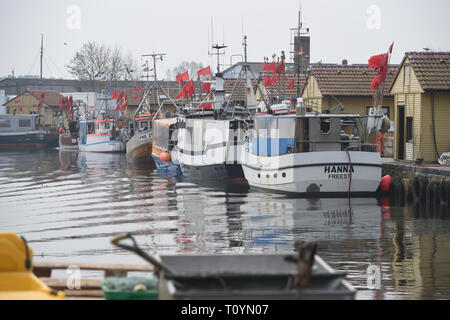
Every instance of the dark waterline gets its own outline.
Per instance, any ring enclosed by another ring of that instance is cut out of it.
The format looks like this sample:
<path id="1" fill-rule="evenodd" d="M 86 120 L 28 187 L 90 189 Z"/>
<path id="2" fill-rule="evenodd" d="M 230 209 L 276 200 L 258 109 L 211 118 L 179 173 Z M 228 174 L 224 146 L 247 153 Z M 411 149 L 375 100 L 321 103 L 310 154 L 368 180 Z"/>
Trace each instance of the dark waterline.
<path id="1" fill-rule="evenodd" d="M 348 273 L 348 281 L 358 289 L 357 299 L 450 299 L 450 215 L 438 209 L 410 208 L 401 206 L 381 207 L 377 199 L 324 199 L 300 199 L 251 190 L 244 186 L 225 186 L 221 184 L 200 184 L 184 180 L 168 172 L 127 165 L 125 155 L 98 154 L 46 150 L 0 152 L 0 230 L 15 232 L 26 237 L 33 250 L 35 261 L 50 261 L 146 264 L 141 258 L 112 246 L 109 240 L 123 232 L 133 232 L 139 244 L 150 253 L 198 253 L 202 254 L 291 252 L 296 240 L 318 241 L 318 254 L 335 269 Z M 378 266 L 381 272 L 380 289 L 376 289 L 376 283 L 369 277 Z"/>

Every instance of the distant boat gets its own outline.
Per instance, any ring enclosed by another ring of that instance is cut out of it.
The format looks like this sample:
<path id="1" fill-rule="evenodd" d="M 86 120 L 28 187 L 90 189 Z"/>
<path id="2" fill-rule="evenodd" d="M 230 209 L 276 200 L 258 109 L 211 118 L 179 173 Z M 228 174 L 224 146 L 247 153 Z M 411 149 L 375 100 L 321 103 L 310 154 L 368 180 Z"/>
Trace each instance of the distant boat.
<path id="1" fill-rule="evenodd" d="M 78 150 L 79 148 L 78 143 L 79 133 L 77 128 L 78 124 L 77 122 L 69 122 L 69 127 L 67 131 L 62 127 L 60 127 L 59 132 L 59 146 L 60 150 Z"/>
<path id="2" fill-rule="evenodd" d="M 96 120 L 80 121 L 79 142 L 79 150 L 83 152 L 117 153 L 124 153 L 126 150 L 126 145 L 121 139 L 119 130 L 118 130 L 114 119 L 94 119 Z"/>
<path id="3" fill-rule="evenodd" d="M 0 115 L 0 149 L 21 149 L 25 148 L 32 149 L 39 149 L 57 146 L 57 135 L 49 133 L 39 125 L 39 119 L 40 115 L 18 115 L 6 114 L 4 115 Z"/>

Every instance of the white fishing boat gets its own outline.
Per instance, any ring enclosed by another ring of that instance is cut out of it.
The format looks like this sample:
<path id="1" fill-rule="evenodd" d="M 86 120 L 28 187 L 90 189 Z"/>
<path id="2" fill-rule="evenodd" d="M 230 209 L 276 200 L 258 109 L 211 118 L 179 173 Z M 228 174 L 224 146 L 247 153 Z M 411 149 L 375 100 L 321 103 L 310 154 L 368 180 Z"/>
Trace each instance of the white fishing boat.
<path id="1" fill-rule="evenodd" d="M 117 127 L 114 119 L 94 119 L 96 120 L 80 121 L 79 150 L 83 152 L 117 153 L 122 153 L 126 151 L 126 146 L 120 137 L 120 132 Z"/>
<path id="2" fill-rule="evenodd" d="M 277 115 L 273 112 L 254 115 L 254 128 L 250 132 L 248 142 L 245 147 L 244 156 L 242 160 L 245 177 L 251 187 L 266 189 L 309 196 L 320 196 L 365 195 L 375 193 L 381 181 L 382 165 L 380 153 L 376 151 L 376 146 L 366 142 L 366 127 L 363 120 L 364 116 L 352 114 L 328 114 L 306 113 L 304 105 L 298 107 L 295 114 L 289 113 L 289 107 L 283 114 L 281 106 L 277 105 L 273 110 L 278 110 Z"/>
<path id="3" fill-rule="evenodd" d="M 177 144 L 172 153 L 176 153 L 172 157 L 178 160 L 183 175 L 198 180 L 227 180 L 233 182 L 245 182 L 244 174 L 240 161 L 247 131 L 251 127 L 252 121 L 251 116 L 256 109 L 257 104 L 250 77 L 251 73 L 255 79 L 256 77 L 247 63 L 246 50 L 246 38 L 244 37 L 245 61 L 235 83 L 233 90 L 229 96 L 225 96 L 223 75 L 220 71 L 215 75 L 215 101 L 202 101 L 202 103 L 214 103 L 214 108 L 207 110 L 200 108 L 187 108 L 179 115 L 177 127 L 178 131 Z M 241 106 L 233 98 L 237 83 L 242 80 L 246 81 L 246 90 L 247 94 L 245 106 Z"/>

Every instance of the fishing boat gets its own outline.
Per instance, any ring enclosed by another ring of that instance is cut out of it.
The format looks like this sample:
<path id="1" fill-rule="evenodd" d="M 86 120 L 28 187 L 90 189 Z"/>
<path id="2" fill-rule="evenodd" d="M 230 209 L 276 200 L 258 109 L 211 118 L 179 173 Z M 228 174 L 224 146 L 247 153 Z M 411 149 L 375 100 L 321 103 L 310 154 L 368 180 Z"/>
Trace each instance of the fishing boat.
<path id="1" fill-rule="evenodd" d="M 152 121 L 154 114 L 138 114 L 134 119 L 132 127 L 134 131 L 132 132 L 131 137 L 126 143 L 126 156 L 127 162 L 138 164 L 143 164 L 151 162 L 152 148 Z"/>
<path id="2" fill-rule="evenodd" d="M 104 119 L 86 120 L 80 121 L 79 142 L 79 150 L 83 152 L 117 153 L 124 153 L 126 148 L 125 144 L 120 137 L 120 132 L 117 128 L 116 123 L 114 119 L 102 118 Z"/>
<path id="3" fill-rule="evenodd" d="M 175 170 L 181 172 L 181 168 L 178 159 L 176 158 L 177 154 L 176 150 L 178 133 L 177 130 L 177 123 L 178 121 L 176 117 L 171 117 L 173 118 L 157 119 L 153 122 L 153 137 L 152 156 L 158 169 Z"/>
<path id="4" fill-rule="evenodd" d="M 40 126 L 39 119 L 40 115 L 19 115 L 5 114 L 0 116 L 0 149 L 15 149 L 19 148 L 40 149 L 54 146 L 54 134 L 49 134 L 45 129 Z"/>
<path id="5" fill-rule="evenodd" d="M 240 161 L 247 131 L 252 126 L 252 115 L 256 109 L 257 104 L 250 77 L 250 73 L 256 78 L 247 62 L 246 37 L 244 37 L 245 61 L 235 83 L 233 90 L 229 96 L 225 96 L 223 73 L 218 70 L 215 77 L 215 100 L 207 103 L 214 103 L 214 109 L 202 108 L 206 101 L 202 101 L 198 108 L 193 107 L 185 108 L 178 118 L 177 158 L 180 164 L 183 175 L 196 180 L 226 180 L 231 182 L 246 183 Z M 245 106 L 240 106 L 238 102 L 233 100 L 237 82 L 245 80 L 247 94 Z"/>
<path id="6" fill-rule="evenodd" d="M 251 187 L 316 197 L 331 196 L 362 195 L 370 195 L 375 193 L 381 181 L 382 165 L 380 153 L 376 149 L 376 145 L 366 142 L 367 126 L 363 124 L 372 122 L 363 120 L 366 116 L 351 114 L 329 114 L 307 113 L 303 104 L 300 99 L 295 114 L 290 113 L 288 106 L 281 104 L 272 106 L 270 112 L 254 115 L 254 127 L 249 133 L 248 141 L 245 147 L 243 165 L 245 177 Z"/>
<path id="7" fill-rule="evenodd" d="M 61 126 L 59 130 L 59 146 L 60 150 L 77 150 L 79 149 L 78 145 L 79 131 L 78 127 L 78 123 L 74 121 L 70 121 L 69 124 L 68 130 Z"/>

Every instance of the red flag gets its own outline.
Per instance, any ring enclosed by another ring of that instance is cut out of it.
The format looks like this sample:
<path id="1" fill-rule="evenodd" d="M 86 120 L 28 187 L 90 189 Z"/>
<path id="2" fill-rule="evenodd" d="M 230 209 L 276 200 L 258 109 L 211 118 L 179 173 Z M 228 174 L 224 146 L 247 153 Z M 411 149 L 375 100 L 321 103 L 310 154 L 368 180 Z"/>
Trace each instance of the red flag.
<path id="1" fill-rule="evenodd" d="M 45 92 L 41 92 L 40 96 L 41 98 L 45 98 L 46 94 Z"/>
<path id="2" fill-rule="evenodd" d="M 370 68 L 374 68 L 375 71 L 381 70 L 383 68 L 387 66 L 388 60 L 388 54 L 379 54 L 381 55 L 372 56 L 369 60 L 368 67 Z"/>
<path id="3" fill-rule="evenodd" d="M 134 88 L 135 93 L 136 92 L 140 92 L 142 90 L 142 86 L 138 86 Z"/>
<path id="4" fill-rule="evenodd" d="M 114 90 L 113 91 L 111 97 L 111 99 L 117 99 L 118 95 L 118 90 L 116 89 Z"/>
<path id="5" fill-rule="evenodd" d="M 60 97 L 59 100 L 59 109 L 63 109 L 64 106 L 63 105 L 62 99 Z"/>
<path id="6" fill-rule="evenodd" d="M 389 48 L 389 53 L 392 54 L 393 47 L 394 45 L 394 41 Z"/>
<path id="7" fill-rule="evenodd" d="M 120 108 L 120 104 L 117 104 L 115 111 L 116 112 L 118 112 Z"/>
<path id="8" fill-rule="evenodd" d="M 262 66 L 262 71 L 269 71 L 269 67 L 268 63 L 264 62 Z"/>
<path id="9" fill-rule="evenodd" d="M 382 68 L 384 69 L 380 71 L 373 80 L 371 84 L 371 89 L 373 90 L 377 90 L 380 85 L 385 81 L 387 73 L 387 68 Z"/>
<path id="10" fill-rule="evenodd" d="M 19 108 L 20 112 L 23 112 L 23 110 L 22 106 L 17 107 Z"/>
<path id="11" fill-rule="evenodd" d="M 195 91 L 195 86 L 192 79 L 191 79 L 186 86 L 186 93 L 189 98 L 191 96 L 194 95 Z"/>
<path id="12" fill-rule="evenodd" d="M 176 99 L 180 99 L 181 97 L 185 97 L 185 92 L 184 88 L 176 95 Z"/>
<path id="13" fill-rule="evenodd" d="M 68 99 L 68 104 L 69 108 L 72 108 L 73 106 L 73 98 L 71 95 Z"/>
<path id="14" fill-rule="evenodd" d="M 201 88 L 204 92 L 205 91 L 206 94 L 209 95 L 211 91 L 211 84 L 209 83 L 202 83 Z"/>
<path id="15" fill-rule="evenodd" d="M 210 66 L 203 68 L 197 71 L 197 74 L 200 78 L 200 75 L 210 75 L 211 73 Z"/>
<path id="16" fill-rule="evenodd" d="M 268 87 L 272 85 L 271 80 L 271 78 L 267 76 L 265 76 L 264 79 L 264 84 L 267 88 Z"/>
<path id="17" fill-rule="evenodd" d="M 189 80 L 189 76 L 188 72 L 185 72 L 177 76 L 176 81 L 177 82 L 182 82 L 187 81 Z"/>
<path id="18" fill-rule="evenodd" d="M 294 87 L 294 82 L 295 84 L 294 80 L 290 80 L 289 85 L 288 83 L 287 89 L 293 89 Z"/>
<path id="19" fill-rule="evenodd" d="M 15 100 L 14 101 L 15 104 L 19 104 L 20 102 L 20 98 L 19 98 Z"/>

